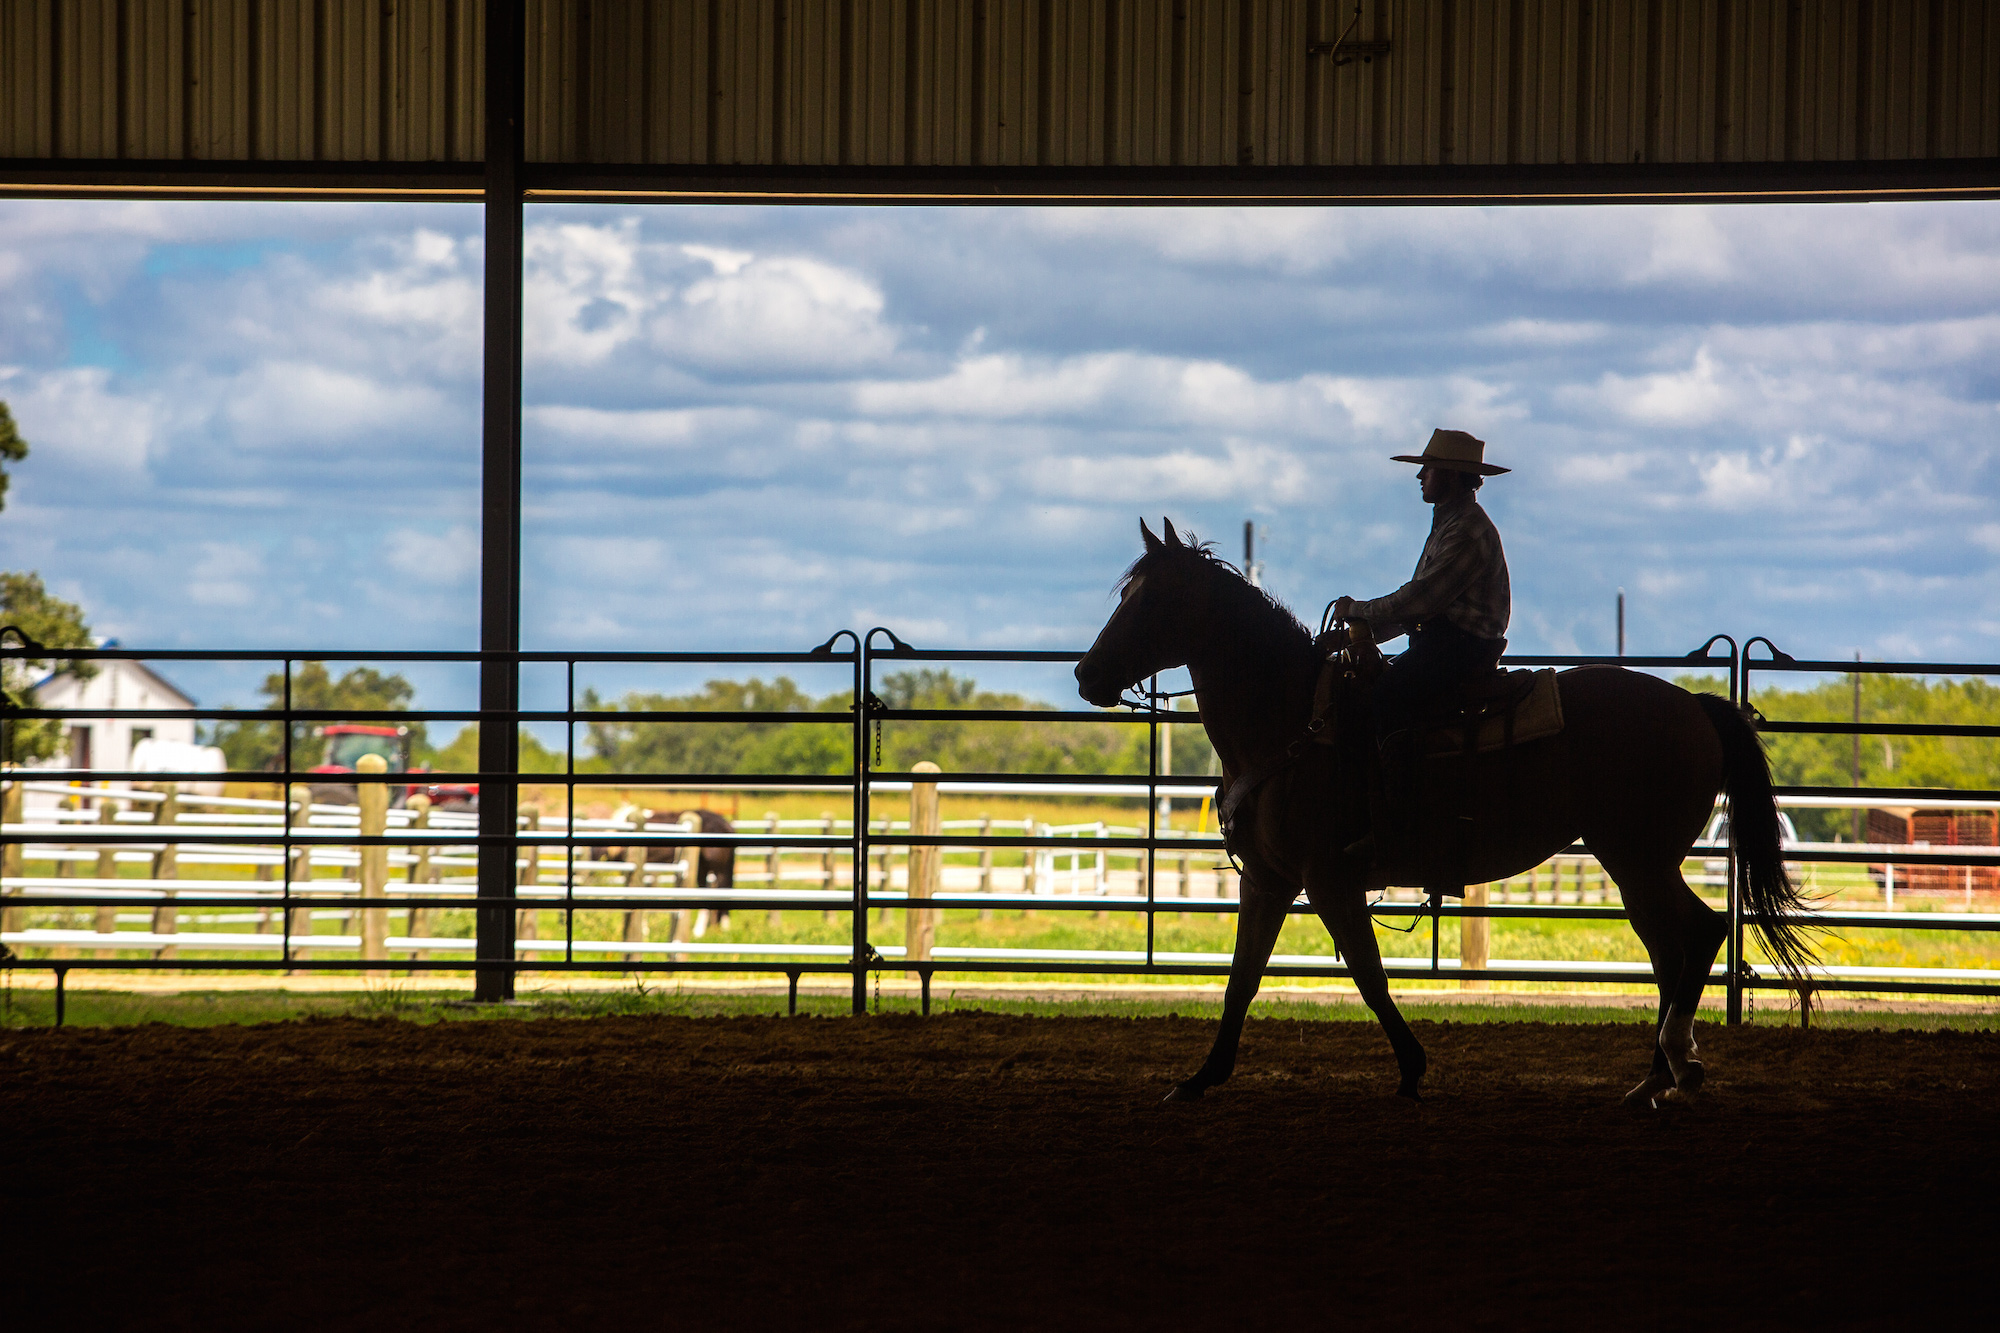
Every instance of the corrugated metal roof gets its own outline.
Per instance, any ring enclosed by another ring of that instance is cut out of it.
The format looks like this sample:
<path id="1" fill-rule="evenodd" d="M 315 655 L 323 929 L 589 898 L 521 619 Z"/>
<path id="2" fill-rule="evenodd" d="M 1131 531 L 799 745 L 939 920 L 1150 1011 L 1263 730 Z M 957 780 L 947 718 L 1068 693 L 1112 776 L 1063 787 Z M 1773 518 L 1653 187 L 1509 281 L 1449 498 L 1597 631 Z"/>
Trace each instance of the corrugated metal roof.
<path id="1" fill-rule="evenodd" d="M 1355 7 L 1335 0 L 527 0 L 526 160 L 552 167 L 591 165 L 597 183 L 680 167 L 747 176 L 801 168 L 932 168 L 1072 173 L 1168 169 L 1234 173 L 1319 168 L 1627 167 L 1636 164 L 1873 163 L 2000 159 L 2000 7 L 1985 0 L 1364 0 L 1351 34 L 1366 60 L 1315 53 L 1347 29 Z M 151 163 L 477 163 L 483 144 L 481 0 L 7 0 L 0 8 L 0 157 L 34 162 Z"/>

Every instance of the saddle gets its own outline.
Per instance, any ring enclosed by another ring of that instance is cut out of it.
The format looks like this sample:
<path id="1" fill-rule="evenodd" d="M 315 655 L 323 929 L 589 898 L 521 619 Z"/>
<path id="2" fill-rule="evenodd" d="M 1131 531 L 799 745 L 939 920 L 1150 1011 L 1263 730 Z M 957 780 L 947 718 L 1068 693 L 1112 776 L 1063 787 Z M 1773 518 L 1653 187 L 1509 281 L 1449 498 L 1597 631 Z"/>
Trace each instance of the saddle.
<path id="1" fill-rule="evenodd" d="M 1465 756 L 1496 751 L 1558 734 L 1564 727 L 1556 669 L 1506 670 L 1497 668 L 1438 701 L 1417 723 L 1421 733 L 1420 752 L 1428 758 Z M 1311 738 L 1322 747 L 1337 744 L 1335 693 L 1340 677 L 1358 678 L 1365 686 L 1381 673 L 1385 660 L 1372 643 L 1361 643 L 1323 663 L 1315 693 Z"/>
<path id="2" fill-rule="evenodd" d="M 1418 753 L 1428 761 L 1419 767 L 1434 772 L 1435 761 L 1492 752 L 1558 734 L 1564 727 L 1556 670 L 1494 670 L 1441 699 L 1417 721 Z M 1368 826 L 1379 826 L 1385 799 L 1383 776 L 1365 717 L 1349 715 L 1346 728 L 1333 724 L 1342 711 L 1336 697 L 1362 697 L 1385 663 L 1373 644 L 1363 640 L 1325 663 L 1316 691 L 1314 722 L 1308 733 L 1320 745 L 1350 744 L 1368 769 L 1366 792 Z M 1442 776 L 1428 784 L 1417 774 L 1418 786 L 1434 786 L 1433 800 L 1419 803 L 1425 829 L 1423 865 L 1379 865 L 1370 872 L 1369 887 L 1408 883 L 1421 884 L 1436 897 L 1463 895 L 1462 865 L 1474 822 L 1471 813 L 1459 807 L 1465 796 L 1454 779 Z M 1355 688 L 1341 690 L 1343 679 Z"/>
<path id="3" fill-rule="evenodd" d="M 1427 758 L 1465 756 L 1496 751 L 1561 733 L 1564 723 L 1555 669 L 1500 670 L 1475 680 L 1442 701 L 1422 721 L 1421 751 Z"/>

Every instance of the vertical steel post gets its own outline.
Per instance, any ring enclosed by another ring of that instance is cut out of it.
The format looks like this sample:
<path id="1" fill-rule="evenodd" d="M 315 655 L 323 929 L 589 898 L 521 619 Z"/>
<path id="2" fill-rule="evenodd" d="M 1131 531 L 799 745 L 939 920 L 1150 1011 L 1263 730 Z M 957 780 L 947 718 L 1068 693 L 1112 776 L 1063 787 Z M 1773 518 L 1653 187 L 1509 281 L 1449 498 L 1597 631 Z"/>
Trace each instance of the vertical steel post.
<path id="1" fill-rule="evenodd" d="M 294 781 L 292 659 L 283 660 L 283 676 L 281 753 L 283 774 L 278 793 L 282 812 L 282 878 L 280 923 L 282 960 L 288 964 L 292 961 L 292 891 L 294 846 L 291 797 Z M 309 823 L 309 813 L 301 811 L 302 815 Z"/>
<path id="2" fill-rule="evenodd" d="M 482 491 L 479 858 L 478 893 L 481 900 L 514 898 L 518 754 L 521 467 L 520 445 L 523 204 L 520 182 L 524 105 L 524 8 L 522 0 L 488 0 L 485 37 L 485 252 Z M 514 991 L 515 916 L 511 902 L 482 902 L 476 913 L 476 961 L 493 965 L 476 967 L 475 1000 L 491 1002 L 512 998 Z"/>
<path id="3" fill-rule="evenodd" d="M 1146 919 L 1146 966 L 1149 972 L 1155 965 L 1155 863 L 1160 831 L 1158 825 L 1160 768 L 1163 728 L 1158 719 L 1158 678 L 1156 674 L 1150 678 L 1149 690 L 1154 693 L 1153 707 L 1156 715 L 1149 721 L 1149 767 L 1147 797 L 1147 842 L 1145 854 Z"/>
<path id="4" fill-rule="evenodd" d="M 854 730 L 851 875 L 852 1013 L 859 1017 L 867 1012 L 868 957 L 872 951 L 868 938 L 868 871 L 871 758 L 868 746 L 868 701 L 873 693 L 868 653 L 873 631 L 857 637 L 854 682 Z"/>
<path id="5" fill-rule="evenodd" d="M 1725 1023 L 1729 1026 L 1741 1025 L 1743 1015 L 1743 954 L 1744 932 L 1739 889 L 1739 878 L 1736 851 L 1736 828 L 1732 802 L 1729 808 L 1726 871 L 1726 904 L 1728 939 L 1727 947 L 1728 963 L 1725 984 Z M 1747 702 L 1749 666 L 1747 652 L 1738 651 L 1732 643 L 1732 657 L 1730 665 L 1730 692 L 1732 705 L 1740 708 Z"/>

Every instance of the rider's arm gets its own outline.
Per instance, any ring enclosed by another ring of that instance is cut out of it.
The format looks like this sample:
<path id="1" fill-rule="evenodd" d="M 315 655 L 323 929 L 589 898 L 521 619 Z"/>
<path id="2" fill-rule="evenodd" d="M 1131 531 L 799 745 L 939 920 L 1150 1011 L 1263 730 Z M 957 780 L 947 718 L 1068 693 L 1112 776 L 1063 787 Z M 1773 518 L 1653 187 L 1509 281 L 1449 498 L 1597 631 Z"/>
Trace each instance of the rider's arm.
<path id="1" fill-rule="evenodd" d="M 1354 604 L 1354 618 L 1367 622 L 1379 641 L 1407 633 L 1410 627 L 1443 613 L 1473 582 L 1481 572 L 1498 554 L 1484 538 L 1491 526 L 1458 523 L 1433 536 L 1410 582 L 1384 597 Z"/>

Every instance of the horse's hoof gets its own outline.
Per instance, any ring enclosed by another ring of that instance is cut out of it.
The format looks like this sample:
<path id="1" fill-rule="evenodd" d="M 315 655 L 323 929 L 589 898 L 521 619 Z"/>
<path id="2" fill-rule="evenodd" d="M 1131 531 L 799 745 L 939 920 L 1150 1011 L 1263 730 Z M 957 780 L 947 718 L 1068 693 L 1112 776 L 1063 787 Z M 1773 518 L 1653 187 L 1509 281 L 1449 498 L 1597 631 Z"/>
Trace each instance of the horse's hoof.
<path id="1" fill-rule="evenodd" d="M 1691 1097 L 1701 1089 L 1705 1081 L 1705 1067 L 1700 1061 L 1686 1061 L 1675 1082 L 1675 1090 L 1684 1096 Z"/>
<path id="2" fill-rule="evenodd" d="M 1421 1103 L 1423 1099 L 1418 1084 L 1415 1080 L 1406 1080 L 1399 1085 L 1397 1095 L 1412 1101 Z"/>
<path id="3" fill-rule="evenodd" d="M 1626 1094 L 1623 1099 L 1623 1105 L 1637 1109 L 1653 1109 L 1661 1093 L 1670 1089 L 1674 1086 L 1671 1076 L 1666 1074 L 1650 1075 Z"/>
<path id="4" fill-rule="evenodd" d="M 1690 1109 L 1696 1104 L 1696 1098 L 1692 1092 L 1679 1087 L 1673 1087 L 1663 1090 L 1653 1102 L 1656 1107 L 1662 1109 Z"/>
<path id="5" fill-rule="evenodd" d="M 1191 1102 L 1201 1100 L 1206 1090 L 1204 1086 L 1190 1081 L 1176 1085 L 1162 1100 L 1162 1104 L 1182 1102 Z"/>

